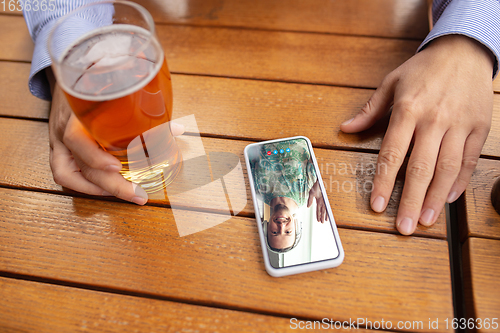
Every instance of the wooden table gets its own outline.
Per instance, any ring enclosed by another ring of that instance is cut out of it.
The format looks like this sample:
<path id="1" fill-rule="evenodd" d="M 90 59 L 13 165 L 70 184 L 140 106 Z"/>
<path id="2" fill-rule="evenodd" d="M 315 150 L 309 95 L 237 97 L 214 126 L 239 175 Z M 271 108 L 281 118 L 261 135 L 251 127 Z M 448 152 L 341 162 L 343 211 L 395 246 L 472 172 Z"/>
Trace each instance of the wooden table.
<path id="1" fill-rule="evenodd" d="M 51 104 L 32 97 L 26 87 L 33 47 L 21 14 L 7 9 L 0 14 L 0 83 L 0 155 L 0 291 L 3 301 L 0 306 L 0 331 L 61 332 L 85 331 L 108 332 L 168 332 L 172 331 L 271 332 L 286 331 L 322 320 L 361 323 L 361 329 L 383 327 L 387 331 L 452 332 L 451 323 L 463 304 L 455 305 L 452 279 L 462 272 L 451 269 L 449 242 L 444 211 L 433 228 L 419 227 L 412 237 L 399 236 L 394 224 L 403 181 L 400 177 L 386 212 L 378 215 L 369 208 L 369 191 L 355 191 L 352 184 L 369 184 L 373 177 L 367 169 L 343 169 L 343 165 L 365 167 L 375 162 L 387 122 L 356 136 L 340 133 L 338 124 L 356 114 L 386 74 L 412 56 L 428 31 L 426 0 L 321 1 L 299 0 L 234 0 L 138 1 L 152 12 L 171 72 L 174 90 L 174 119 L 193 115 L 197 122 L 187 124 L 187 134 L 177 140 L 188 150 L 198 131 L 206 154 L 228 153 L 238 157 L 244 175 L 243 148 L 250 142 L 296 135 L 307 135 L 313 143 L 320 166 L 336 165 L 337 169 L 322 170 L 325 181 L 342 186 L 326 186 L 346 255 L 344 263 L 338 268 L 282 278 L 272 278 L 265 272 L 246 176 L 243 183 L 231 178 L 225 183 L 242 206 L 237 216 L 228 216 L 203 204 L 213 199 L 209 194 L 179 208 L 158 195 L 143 207 L 108 198 L 92 197 L 64 189 L 53 182 L 48 160 L 48 116 Z M 484 149 L 479 169 L 497 163 L 500 120 L 500 95 L 495 95 L 494 127 Z M 175 222 L 179 217 L 186 220 L 223 221 L 210 229 L 181 237 Z M 470 209 L 470 201 L 487 207 L 490 194 L 485 189 L 469 200 L 469 188 L 460 206 Z M 473 306 L 493 309 L 478 315 L 497 315 L 499 305 L 475 297 Z M 487 226 L 500 222 L 499 216 L 489 211 Z M 482 244 L 482 238 L 467 241 L 470 249 Z M 499 233 L 491 241 L 498 254 Z M 481 275 L 484 269 L 475 267 L 471 275 Z M 471 225 L 469 215 L 461 225 Z M 471 186 L 479 182 L 477 172 Z"/>

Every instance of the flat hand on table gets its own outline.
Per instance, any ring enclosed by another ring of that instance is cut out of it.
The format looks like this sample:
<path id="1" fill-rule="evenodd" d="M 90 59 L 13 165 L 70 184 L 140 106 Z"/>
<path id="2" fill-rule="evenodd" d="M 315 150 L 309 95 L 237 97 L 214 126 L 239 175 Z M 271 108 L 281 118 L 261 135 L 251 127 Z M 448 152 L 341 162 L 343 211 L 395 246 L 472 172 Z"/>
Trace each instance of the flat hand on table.
<path id="1" fill-rule="evenodd" d="M 139 186 L 124 179 L 119 172 L 122 167 L 118 159 L 101 149 L 97 143 L 83 127 L 72 111 L 60 87 L 56 85 L 54 90 L 49 121 L 50 163 L 55 183 L 76 191 L 92 195 L 108 196 L 112 195 L 124 200 L 133 202 L 139 205 L 144 205 L 148 199 L 146 192 Z M 180 135 L 184 130 L 183 126 L 172 123 L 172 131 L 174 135 Z"/>
<path id="2" fill-rule="evenodd" d="M 328 216 L 327 211 L 325 204 L 320 187 L 319 186 L 318 181 L 316 181 L 313 186 L 309 192 L 309 195 L 307 204 L 307 208 L 311 207 L 313 203 L 314 199 L 316 199 L 316 213 L 317 221 L 323 223 L 328 220 Z"/>
<path id="3" fill-rule="evenodd" d="M 493 55 L 483 46 L 470 38 L 459 35 L 448 35 L 434 40 L 431 44 L 388 75 L 363 108 L 354 118 L 341 124 L 341 131 L 348 133 L 360 132 L 367 129 L 387 113 L 393 102 L 393 108 L 388 128 L 382 143 L 377 162 L 380 172 L 375 175 L 370 207 L 377 212 L 384 211 L 390 198 L 398 171 L 413 140 L 414 144 L 408 163 L 405 182 L 396 220 L 397 229 L 404 235 L 412 235 L 419 221 L 424 227 L 434 224 L 445 203 L 455 201 L 465 189 L 471 178 L 490 128 L 493 104 L 492 74 L 493 68 Z"/>

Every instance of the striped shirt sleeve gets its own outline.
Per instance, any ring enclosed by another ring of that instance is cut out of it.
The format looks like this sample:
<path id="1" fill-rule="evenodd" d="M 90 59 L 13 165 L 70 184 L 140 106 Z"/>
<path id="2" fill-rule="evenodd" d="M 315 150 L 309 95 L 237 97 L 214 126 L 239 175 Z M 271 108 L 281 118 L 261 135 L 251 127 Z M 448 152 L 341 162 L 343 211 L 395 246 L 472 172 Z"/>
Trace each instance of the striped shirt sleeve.
<path id="1" fill-rule="evenodd" d="M 50 66 L 51 62 L 48 50 L 47 43 L 50 32 L 59 18 L 79 7 L 92 2 L 97 2 L 97 0 L 49 0 L 50 7 L 43 11 L 40 10 L 36 11 L 23 9 L 23 14 L 31 37 L 34 43 L 34 48 L 28 84 L 32 94 L 42 99 L 51 100 L 50 88 L 45 73 L 44 69 Z"/>
<path id="2" fill-rule="evenodd" d="M 433 2 L 433 15 L 434 27 L 419 47 L 417 52 L 423 49 L 433 40 L 444 35 L 455 34 L 459 34 L 467 36 L 476 40 L 487 47 L 495 57 L 494 69 L 492 75 L 493 79 L 498 75 L 500 62 L 500 0 L 442 0 Z"/>

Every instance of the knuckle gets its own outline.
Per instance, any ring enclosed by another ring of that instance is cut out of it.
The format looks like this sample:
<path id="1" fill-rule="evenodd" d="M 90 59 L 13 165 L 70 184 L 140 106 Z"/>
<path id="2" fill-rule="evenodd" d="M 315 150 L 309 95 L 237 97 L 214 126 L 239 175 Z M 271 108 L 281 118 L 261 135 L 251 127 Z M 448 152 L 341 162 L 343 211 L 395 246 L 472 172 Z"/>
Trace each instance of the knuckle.
<path id="1" fill-rule="evenodd" d="M 360 112 L 361 115 L 366 116 L 371 114 L 374 108 L 374 103 L 373 99 L 375 98 L 373 95 L 361 109 Z"/>
<path id="2" fill-rule="evenodd" d="M 458 172 L 460 168 L 460 161 L 455 158 L 443 158 L 438 161 L 438 162 L 436 166 L 436 172 L 449 174 L 453 174 L 458 173 Z"/>
<path id="3" fill-rule="evenodd" d="M 473 170 L 475 169 L 478 163 L 478 159 L 477 158 L 465 157 L 462 161 L 462 168 Z"/>
<path id="4" fill-rule="evenodd" d="M 416 102 L 410 99 L 400 99 L 395 103 L 394 108 L 398 110 L 399 110 L 400 114 L 405 117 L 415 119 L 416 117 L 417 107 Z"/>
<path id="5" fill-rule="evenodd" d="M 433 168 L 430 162 L 425 160 L 421 160 L 419 161 L 414 161 L 409 164 L 407 170 L 407 175 L 410 177 L 420 179 L 430 179 L 432 176 L 433 172 Z"/>
<path id="6" fill-rule="evenodd" d="M 392 147 L 380 151 L 379 156 L 378 164 L 393 165 L 398 165 L 399 163 L 402 159 L 402 153 L 397 149 Z"/>
<path id="7" fill-rule="evenodd" d="M 410 195 L 411 196 L 406 196 L 401 198 L 401 200 L 400 205 L 414 211 L 419 210 L 421 209 L 422 205 L 422 201 L 417 198 L 416 196 Z"/>

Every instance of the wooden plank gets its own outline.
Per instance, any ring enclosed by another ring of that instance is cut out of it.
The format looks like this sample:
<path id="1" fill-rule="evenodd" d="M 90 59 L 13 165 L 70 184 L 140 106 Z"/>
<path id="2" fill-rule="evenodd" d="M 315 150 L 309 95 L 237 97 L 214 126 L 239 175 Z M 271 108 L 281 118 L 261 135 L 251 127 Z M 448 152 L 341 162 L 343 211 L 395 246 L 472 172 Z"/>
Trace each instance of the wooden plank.
<path id="1" fill-rule="evenodd" d="M 10 301 L 0 303 L 0 329 L 4 332 L 77 332 L 86 330 L 104 332 L 174 332 L 178 331 L 229 332 L 268 332 L 271 326 L 274 332 L 289 332 L 291 323 L 289 319 L 214 308 L 146 298 L 129 296 L 27 281 L 4 278 L 0 278 L 0 294 L 4 300 Z M 340 332 L 350 332 L 348 329 Z"/>
<path id="2" fill-rule="evenodd" d="M 492 122 L 490 131 L 487 139 L 483 148 L 482 153 L 484 155 L 500 157 L 500 151 L 498 148 L 498 142 L 500 142 L 500 94 L 495 93 L 494 96 L 493 112 L 492 117 Z"/>
<path id="3" fill-rule="evenodd" d="M 140 3 L 150 12 L 157 23 L 169 23 L 214 26 L 238 27 L 264 29 L 329 33 L 402 38 L 424 39 L 428 31 L 427 18 L 427 10 L 425 1 L 419 0 L 377 0 L 366 3 L 361 0 L 337 1 L 332 3 L 326 2 L 312 2 L 304 0 L 284 1 L 280 0 L 268 1 L 261 0 L 257 1 L 222 1 L 218 0 L 202 1 L 167 1 L 141 0 L 135 2 Z M 20 6 L 14 6 L 12 1 L 6 1 L 5 5 L 0 4 L 0 14 L 16 15 L 21 16 L 22 12 L 18 10 Z M 364 22 L 356 25 L 355 22 Z"/>
<path id="4" fill-rule="evenodd" d="M 491 238 L 500 240 L 500 216 L 494 209 L 491 202 L 491 190 L 494 182 L 500 175 L 500 161 L 494 160 L 480 159 L 475 171 L 465 193 L 460 199 L 458 203 L 460 228 L 462 241 L 469 237 L 476 237 Z"/>
<path id="5" fill-rule="evenodd" d="M 376 87 L 386 74 L 413 55 L 419 43 L 414 41 L 318 34 L 197 27 L 164 25 L 157 27 L 157 33 L 165 50 L 171 71 L 198 74 L 304 82 L 367 87 Z M 30 61 L 32 54 L 32 47 L 23 18 L 16 16 L 3 16 L 0 21 L 0 28 L 4 28 L 6 32 L 0 39 L 0 44 L 8 46 L 0 49 L 0 59 Z M 365 69 L 371 67 L 369 71 Z"/>
<path id="6" fill-rule="evenodd" d="M 33 43 L 31 39 L 23 17 L 16 15 L 0 15 L 0 31 L 3 31 L 0 35 L 0 45 L 3 45 L 0 49 L 0 60 L 31 61 L 33 50 Z"/>
<path id="7" fill-rule="evenodd" d="M 272 80 L 315 83 L 376 88 L 384 76 L 413 55 L 420 42 L 415 41 L 319 34 L 263 31 L 181 26 L 159 26 L 157 32 L 165 51 L 165 55 L 173 72 Z"/>
<path id="8" fill-rule="evenodd" d="M 441 323 L 439 331 L 446 331 L 442 321 L 453 316 L 451 285 L 447 242 L 443 240 L 401 236 L 346 229 L 341 229 L 340 234 L 346 255 L 344 263 L 337 268 L 282 278 L 273 278 L 265 273 L 254 219 L 235 217 L 212 228 L 184 237 L 179 237 L 175 228 L 179 218 L 200 223 L 211 223 L 220 216 L 198 212 L 181 210 L 174 212 L 169 209 L 85 199 L 8 189 L 0 189 L 0 271 L 93 285 L 97 287 L 119 289 L 184 300 L 199 304 L 293 317 L 320 319 L 324 317 L 345 320 L 353 318 L 396 322 L 410 320 L 428 322 L 429 318 L 439 318 Z M 290 293 L 288 285 L 299 286 Z"/>
<path id="9" fill-rule="evenodd" d="M 123 295 L 20 280 L 9 279 L 0 277 L 0 293 L 3 299 L 10 299 L 0 304 L 0 327 L 1 331 L 46 332 L 73 332 L 89 330 L 103 332 L 173 332 L 180 331 L 223 332 L 268 332 L 271 326 L 273 332 L 288 332 L 300 322 L 289 319 L 237 311 L 185 304 L 176 302 Z M 321 330 L 328 330 L 332 324 L 322 323 Z M 355 330 L 339 328 L 335 332 L 351 332 Z M 376 332 L 370 330 L 360 329 L 355 332 Z M 307 323 L 305 320 L 302 327 L 306 327 Z"/>
<path id="10" fill-rule="evenodd" d="M 386 39 L 301 33 L 259 31 L 232 29 L 179 26 L 157 26 L 158 34 L 165 49 L 170 68 L 174 72 L 279 80 L 376 88 L 386 74 L 413 55 L 419 42 Z M 33 47 L 23 18 L 18 15 L 0 15 L 0 29 L 5 32 L 0 37 L 0 44 L 7 46 L 0 49 L 0 60 L 31 61 Z M 495 91 L 500 92 L 500 85 L 495 81 Z"/>
<path id="11" fill-rule="evenodd" d="M 316 154 L 330 202 L 338 224 L 342 226 L 372 230 L 381 230 L 396 234 L 395 221 L 399 199 L 402 191 L 403 181 L 402 172 L 398 178 L 395 189 L 386 211 L 380 215 L 372 211 L 369 205 L 372 182 L 376 169 L 376 155 L 373 154 L 315 149 Z M 59 192 L 64 190 L 53 182 L 52 175 L 48 162 L 48 123 L 11 119 L 0 119 L 0 151 L 4 152 L 0 161 L 0 184 L 19 187 Z M 246 216 L 253 216 L 254 213 L 243 156 L 243 148 L 251 142 L 236 140 L 229 140 L 210 138 L 203 138 L 201 144 L 197 144 L 196 137 L 182 136 L 177 139 L 186 161 L 195 156 L 224 152 L 232 154 L 241 164 L 240 176 L 225 176 L 225 184 L 231 191 L 231 203 L 234 209 Z M 203 173 L 191 172 L 192 168 L 184 168 L 178 181 L 179 187 L 170 188 L 168 192 L 198 187 L 203 181 Z M 221 198 L 201 190 L 196 195 L 190 192 L 189 205 L 197 207 L 220 207 Z M 418 227 L 416 235 L 431 237 L 446 238 L 446 229 L 445 214 L 441 213 L 437 223 L 432 228 Z M 184 197 L 166 197 L 163 192 L 151 196 L 150 203 L 157 205 L 187 205 Z M 211 157 L 212 169 L 221 162 L 216 155 Z M 222 201 L 227 207 L 225 195 Z M 385 172 L 382 168 L 378 172 Z"/>
<path id="12" fill-rule="evenodd" d="M 225 26 L 277 30 L 301 31 L 342 34 L 406 38 L 411 38 L 423 40 L 428 32 L 427 13 L 427 5 L 425 0 L 377 0 L 368 2 L 361 0 L 347 0 L 330 2 L 318 1 L 296 0 L 289 1 L 277 0 L 268 1 L 264 0 L 222 1 L 218 0 L 172 1 L 139 0 L 138 2 L 151 12 L 155 22 L 211 26 Z"/>
<path id="13" fill-rule="evenodd" d="M 339 124 L 357 113 L 374 91 L 370 89 L 363 89 L 245 80 L 185 75 L 172 75 L 174 94 L 174 119 L 194 114 L 201 134 L 224 136 L 254 140 L 261 140 L 298 135 L 307 135 L 317 147 L 343 147 L 378 150 L 382 141 L 387 122 L 382 121 L 372 129 L 356 135 L 346 135 L 339 130 Z M 29 96 L 26 85 L 30 65 L 6 62 L 0 62 L 0 85 L 15 88 L 0 92 L 0 97 L 4 101 L 0 109 L 0 115 L 47 119 L 50 105 L 45 102 Z M 500 141 L 500 95 L 495 93 L 492 130 L 483 150 L 484 155 L 500 156 L 496 148 L 496 142 Z M 296 116 L 306 114 L 307 117 Z"/>
<path id="14" fill-rule="evenodd" d="M 498 287 L 498 277 L 500 273 L 500 241 L 477 238 L 469 238 L 465 243 L 462 252 L 463 257 L 464 281 L 464 287 L 467 312 L 467 316 L 474 319 L 479 318 L 476 322 L 475 331 L 480 332 L 498 332 L 500 323 L 500 290 Z"/>
<path id="15" fill-rule="evenodd" d="M 0 86 L 9 88 L 0 90 L 0 99 L 2 102 L 0 106 L 0 114 L 15 117 L 27 117 L 32 118 L 47 119 L 49 114 L 50 103 L 35 97 L 30 93 L 28 86 L 28 80 L 30 68 L 30 64 L 10 62 L 0 62 Z"/>
<path id="16" fill-rule="evenodd" d="M 172 75 L 174 94 L 174 118 L 195 114 L 200 131 L 205 134 L 255 140 L 264 140 L 299 135 L 307 135 L 315 145 L 322 147 L 341 147 L 379 150 L 388 123 L 387 119 L 383 119 L 370 129 L 358 134 L 346 134 L 340 131 L 339 126 L 342 122 L 356 115 L 372 94 L 374 90 L 311 85 L 200 77 L 196 76 Z M 492 125 L 489 135 L 481 154 L 500 157 L 497 143 L 500 142 L 500 94 L 494 94 Z"/>
<path id="17" fill-rule="evenodd" d="M 424 0 L 378 0 L 367 3 L 360 0 L 354 0 L 330 2 L 312 2 L 304 0 L 285 1 L 281 0 L 266 1 L 262 0 L 256 1 L 222 1 L 218 0 L 202 1 L 175 1 L 137 0 L 136 2 L 142 5 L 150 12 L 157 23 L 169 23 L 214 26 L 238 27 L 264 29 L 329 33 L 401 38 L 424 39 L 428 31 L 427 16 L 427 7 Z M 0 3 L 0 14 L 16 15 L 21 16 L 18 5 L 14 5 L 14 1 L 7 0 L 4 5 Z M 354 22 L 364 22 L 358 25 Z"/>

